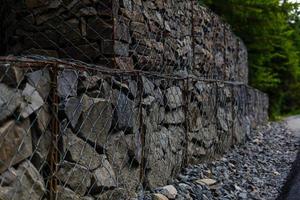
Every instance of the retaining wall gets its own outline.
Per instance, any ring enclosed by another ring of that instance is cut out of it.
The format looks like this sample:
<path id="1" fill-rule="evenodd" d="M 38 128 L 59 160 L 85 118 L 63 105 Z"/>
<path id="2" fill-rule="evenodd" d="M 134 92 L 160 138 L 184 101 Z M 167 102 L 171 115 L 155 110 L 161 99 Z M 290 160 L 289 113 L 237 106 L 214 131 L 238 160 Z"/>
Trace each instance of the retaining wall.
<path id="1" fill-rule="evenodd" d="M 268 95 L 248 86 L 247 50 L 242 41 L 231 32 L 229 26 L 225 24 L 214 14 L 205 8 L 197 5 L 196 1 L 162 0 L 143 1 L 139 0 L 102 1 L 90 0 L 54 1 L 27 0 L 6 2 L 7 15 L 2 25 L 1 35 L 4 35 L 2 55 L 31 55 L 27 57 L 5 57 L 0 59 L 0 112 L 0 136 L 5 139 L 0 143 L 0 199 L 34 199 L 51 198 L 53 191 L 59 195 L 59 199 L 115 199 L 135 197 L 146 189 L 151 189 L 168 184 L 186 164 L 195 164 L 215 157 L 224 153 L 233 145 L 244 142 L 247 137 L 251 137 L 251 129 L 267 121 Z"/>

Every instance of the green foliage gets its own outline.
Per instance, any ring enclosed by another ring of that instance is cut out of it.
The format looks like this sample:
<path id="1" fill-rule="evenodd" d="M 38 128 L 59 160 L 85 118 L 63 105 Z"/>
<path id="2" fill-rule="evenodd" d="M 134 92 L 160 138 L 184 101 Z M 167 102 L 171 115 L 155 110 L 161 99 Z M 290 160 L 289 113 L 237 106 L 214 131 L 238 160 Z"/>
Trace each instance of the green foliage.
<path id="1" fill-rule="evenodd" d="M 249 57 L 250 84 L 255 87 L 269 94 L 270 100 L 270 115 L 272 117 L 286 113 L 291 113 L 300 110 L 300 16 L 299 5 L 294 3 L 289 3 L 288 1 L 274 0 L 201 0 L 201 2 L 207 5 L 232 26 L 234 32 L 243 39 L 248 49 Z"/>

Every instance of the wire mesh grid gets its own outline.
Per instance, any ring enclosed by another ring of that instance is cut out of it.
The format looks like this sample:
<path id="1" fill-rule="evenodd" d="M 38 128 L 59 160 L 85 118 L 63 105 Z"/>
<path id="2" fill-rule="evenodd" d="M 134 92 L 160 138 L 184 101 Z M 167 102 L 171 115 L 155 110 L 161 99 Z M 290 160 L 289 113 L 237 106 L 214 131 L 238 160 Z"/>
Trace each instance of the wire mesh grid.
<path id="1" fill-rule="evenodd" d="M 5 0 L 1 8 L 4 19 L 0 24 L 1 45 L 0 53 L 4 55 L 23 55 L 0 57 L 0 136 L 4 139 L 0 140 L 0 199 L 142 199 L 147 191 L 167 184 L 189 163 L 198 163 L 221 154 L 233 145 L 244 141 L 250 134 L 250 130 L 267 119 L 268 100 L 266 95 L 247 86 L 247 51 L 243 44 L 218 17 L 205 8 L 198 6 L 196 1 L 166 0 L 141 1 L 137 0 L 72 0 L 68 1 L 62 0 L 47 1 L 39 0 L 9 1 Z"/>

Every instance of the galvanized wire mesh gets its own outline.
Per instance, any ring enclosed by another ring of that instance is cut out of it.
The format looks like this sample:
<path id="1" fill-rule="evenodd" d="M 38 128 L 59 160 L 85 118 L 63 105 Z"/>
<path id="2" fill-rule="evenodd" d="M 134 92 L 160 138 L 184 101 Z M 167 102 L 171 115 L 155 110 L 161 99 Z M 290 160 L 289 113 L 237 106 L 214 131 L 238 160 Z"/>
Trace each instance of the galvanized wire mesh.
<path id="1" fill-rule="evenodd" d="M 4 139 L 0 140 L 0 199 L 142 199 L 146 190 L 150 190 L 168 184 L 184 166 L 214 158 L 224 152 L 233 145 L 242 142 L 251 135 L 250 129 L 267 120 L 268 99 L 266 95 L 246 85 L 248 73 L 247 68 L 247 51 L 243 44 L 218 17 L 205 8 L 197 6 L 196 1 L 162 0 L 149 1 L 131 0 L 110 1 L 80 0 L 64 1 L 24 0 L 26 1 L 4 1 L 1 10 L 5 19 L 0 23 L 1 46 L 0 53 L 4 55 L 20 55 L 0 57 L 0 136 Z"/>

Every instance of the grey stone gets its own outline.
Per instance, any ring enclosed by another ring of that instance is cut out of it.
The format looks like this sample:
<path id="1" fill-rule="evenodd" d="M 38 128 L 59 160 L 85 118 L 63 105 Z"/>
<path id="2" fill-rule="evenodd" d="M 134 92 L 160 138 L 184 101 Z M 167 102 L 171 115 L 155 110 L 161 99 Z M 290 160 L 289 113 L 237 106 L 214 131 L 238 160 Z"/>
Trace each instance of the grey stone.
<path id="1" fill-rule="evenodd" d="M 73 191 L 70 189 L 66 187 L 59 185 L 57 187 L 57 198 L 60 200 L 81 200 L 82 198 Z"/>
<path id="2" fill-rule="evenodd" d="M 171 87 L 167 89 L 165 94 L 167 102 L 167 105 L 172 109 L 182 106 L 183 102 L 183 97 L 182 92 L 180 88 L 176 86 L 172 86 L 174 87 Z"/>
<path id="3" fill-rule="evenodd" d="M 0 95 L 1 93 L 0 102 L 0 121 L 1 121 L 12 115 L 13 115 L 13 113 L 21 104 L 21 95 L 20 91 L 16 89 L 12 89 L 6 86 L 5 84 L 1 83 L 0 84 Z"/>
<path id="4" fill-rule="evenodd" d="M 142 100 L 142 104 L 144 105 L 149 106 L 155 101 L 155 97 L 151 96 L 148 96 Z"/>
<path id="5" fill-rule="evenodd" d="M 64 161 L 60 164 L 57 176 L 59 180 L 66 184 L 67 185 L 74 191 L 81 196 L 83 196 L 87 191 L 91 184 L 91 174 L 87 168 L 78 164 L 65 161 Z"/>
<path id="6" fill-rule="evenodd" d="M 94 190 L 96 190 L 104 188 L 113 188 L 117 186 L 117 182 L 114 170 L 113 169 L 109 162 L 107 161 L 106 157 L 103 157 L 101 161 L 101 166 L 95 170 L 93 172 L 93 178 L 94 182 L 92 187 L 93 187 Z"/>
<path id="7" fill-rule="evenodd" d="M 46 160 L 47 162 L 48 155 L 50 151 L 52 138 L 51 133 L 50 131 L 46 130 L 47 131 L 43 132 L 42 133 L 38 139 L 34 140 L 34 153 L 38 155 L 35 155 L 35 159 L 33 163 L 36 166 L 40 167 L 45 164 Z"/>
<path id="8" fill-rule="evenodd" d="M 71 124 L 73 128 L 75 128 L 80 117 L 83 109 L 83 105 L 82 104 L 83 98 L 79 99 L 81 98 L 73 97 L 71 97 L 67 99 L 65 105 L 65 112 L 67 117 Z"/>
<path id="9" fill-rule="evenodd" d="M 51 119 L 53 117 L 51 117 L 48 106 L 45 105 L 45 104 L 37 111 L 36 115 L 37 113 L 37 122 L 39 130 L 43 133 L 45 132 L 48 127 L 49 123 L 50 125 Z"/>
<path id="10" fill-rule="evenodd" d="M 16 171 L 17 178 L 16 179 L 10 186 L 4 187 L 0 186 L 0 198 L 6 200 L 11 199 L 26 200 L 30 199 L 34 200 L 38 200 L 42 198 L 46 191 L 45 184 L 43 179 L 35 167 L 28 161 L 23 161 L 19 166 Z"/>
<path id="11" fill-rule="evenodd" d="M 116 99 L 117 97 L 116 104 L 116 111 L 117 120 L 116 118 L 117 127 L 120 129 L 132 128 L 133 127 L 134 115 L 134 102 L 127 97 L 126 95 L 121 92 L 118 92 L 115 97 Z"/>
<path id="12" fill-rule="evenodd" d="M 154 93 L 154 89 L 155 87 L 153 83 L 147 78 L 144 76 L 142 76 L 143 88 L 144 94 L 150 95 Z"/>
<path id="13" fill-rule="evenodd" d="M 61 97 L 65 98 L 71 96 L 76 96 L 77 94 L 78 76 L 77 72 L 73 70 L 69 69 L 66 69 L 60 72 L 57 78 L 58 86 L 57 84 L 58 95 Z"/>
<path id="14" fill-rule="evenodd" d="M 180 127 L 170 126 L 168 130 L 163 126 L 160 131 L 155 132 L 151 132 L 148 134 L 146 134 L 146 141 L 147 147 L 145 152 L 147 160 L 147 165 L 146 165 L 148 172 L 146 178 L 149 188 L 155 188 L 160 186 L 164 186 L 180 169 L 181 164 L 183 160 L 183 151 L 184 147 L 182 146 L 185 138 L 184 134 L 184 130 Z"/>
<path id="15" fill-rule="evenodd" d="M 17 177 L 17 172 L 14 168 L 10 167 L 12 168 L 9 168 L 0 175 L 0 180 L 1 186 L 8 186 L 12 184 L 12 183 L 16 181 Z"/>
<path id="16" fill-rule="evenodd" d="M 160 191 L 158 192 L 164 195 L 168 198 L 171 199 L 175 199 L 178 193 L 176 188 L 172 185 L 168 185 L 157 189 L 157 191 Z"/>
<path id="17" fill-rule="evenodd" d="M 102 165 L 101 164 L 103 159 L 107 158 L 103 155 L 98 154 L 95 149 L 86 142 L 78 137 L 74 134 L 72 133 L 70 129 L 67 129 L 63 137 L 64 152 L 68 151 L 72 160 L 81 165 L 89 169 L 89 170 L 93 170 L 97 168 Z"/>
<path id="18" fill-rule="evenodd" d="M 180 108 L 169 112 L 166 112 L 164 118 L 164 123 L 169 124 L 181 124 L 185 122 L 185 114 L 183 110 L 183 109 Z"/>
<path id="19" fill-rule="evenodd" d="M 88 97 L 87 95 L 83 95 L 82 100 L 83 106 L 83 110 L 82 115 L 78 124 L 77 128 L 81 135 L 88 140 L 89 140 L 99 145 L 101 145 L 105 144 L 106 139 L 110 129 L 112 121 L 112 115 L 113 115 L 111 103 L 105 99 Z"/>
<path id="20" fill-rule="evenodd" d="M 23 79 L 24 79 L 24 74 L 26 70 L 16 67 L 12 66 L 9 64 L 0 64 L 0 82 L 12 87 L 18 87 Z"/>
<path id="21" fill-rule="evenodd" d="M 26 74 L 27 79 L 29 84 L 35 88 L 39 93 L 41 97 L 42 97 L 45 101 L 48 96 L 50 92 L 51 83 L 50 82 L 50 75 L 48 69 L 41 69 L 43 70 L 39 70 L 29 73 Z"/>
<path id="22" fill-rule="evenodd" d="M 0 147 L 0 173 L 1 173 L 7 169 L 12 165 L 16 164 L 30 156 L 32 153 L 32 143 L 30 127 L 30 123 L 29 119 L 27 119 L 22 122 L 18 123 L 12 120 L 5 123 L 0 127 L 0 136 L 2 140 Z"/>
<path id="23" fill-rule="evenodd" d="M 22 101 L 21 106 L 21 110 L 20 114 L 23 118 L 27 118 L 30 115 L 44 105 L 44 101 L 36 89 L 29 84 L 26 84 L 26 86 L 23 91 L 22 94 L 24 101 Z"/>

